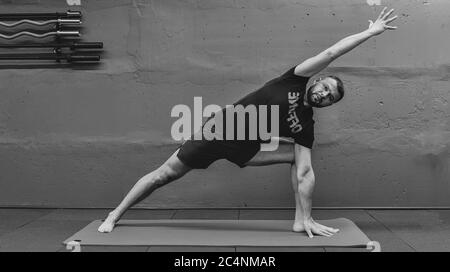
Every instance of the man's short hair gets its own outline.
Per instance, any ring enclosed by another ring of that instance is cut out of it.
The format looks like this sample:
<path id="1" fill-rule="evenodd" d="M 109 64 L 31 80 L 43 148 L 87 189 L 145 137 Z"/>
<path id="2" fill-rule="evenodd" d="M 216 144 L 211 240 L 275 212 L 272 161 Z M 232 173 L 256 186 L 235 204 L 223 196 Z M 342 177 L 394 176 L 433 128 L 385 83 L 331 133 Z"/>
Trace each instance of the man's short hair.
<path id="1" fill-rule="evenodd" d="M 344 90 L 344 86 L 342 80 L 336 76 L 331 76 L 333 75 L 327 77 L 334 79 L 335 81 L 336 79 L 337 85 L 337 90 L 340 95 L 340 98 L 336 101 L 334 102 L 337 102 L 341 100 L 344 96 L 345 91 Z"/>

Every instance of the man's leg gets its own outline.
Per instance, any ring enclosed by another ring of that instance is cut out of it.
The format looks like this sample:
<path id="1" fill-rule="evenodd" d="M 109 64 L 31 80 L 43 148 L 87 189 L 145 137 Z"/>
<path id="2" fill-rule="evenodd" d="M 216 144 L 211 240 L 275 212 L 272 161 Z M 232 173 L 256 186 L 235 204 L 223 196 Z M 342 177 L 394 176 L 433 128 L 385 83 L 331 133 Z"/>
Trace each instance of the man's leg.
<path id="1" fill-rule="evenodd" d="M 279 145 L 277 150 L 273 151 L 259 151 L 251 160 L 246 163 L 246 166 L 264 166 L 276 164 L 291 164 L 295 163 L 294 146 L 294 142 L 286 138 L 279 138 Z"/>
<path id="2" fill-rule="evenodd" d="M 181 177 L 190 171 L 192 169 L 180 161 L 177 156 L 178 149 L 162 166 L 141 178 L 133 187 L 117 208 L 109 214 L 107 218 L 99 228 L 98 231 L 107 233 L 112 231 L 116 223 L 128 209 L 146 198 L 157 189 Z"/>
<path id="3" fill-rule="evenodd" d="M 294 142 L 288 139 L 284 138 L 280 138 L 279 147 L 276 151 L 266 152 L 261 151 L 245 165 L 250 166 L 264 166 L 276 164 L 291 164 L 291 181 L 292 185 L 295 195 L 296 208 L 294 225 L 293 226 L 293 231 L 298 232 L 304 231 L 303 224 L 303 215 L 301 206 L 300 197 L 298 191 L 298 186 L 297 171 L 295 163 L 294 146 Z"/>

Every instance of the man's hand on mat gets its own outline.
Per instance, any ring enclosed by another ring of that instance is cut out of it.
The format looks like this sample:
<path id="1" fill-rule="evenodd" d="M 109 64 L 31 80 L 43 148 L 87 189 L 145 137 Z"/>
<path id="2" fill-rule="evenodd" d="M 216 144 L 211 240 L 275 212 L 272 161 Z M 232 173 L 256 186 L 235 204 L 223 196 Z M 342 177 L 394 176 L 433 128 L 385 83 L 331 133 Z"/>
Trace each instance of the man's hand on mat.
<path id="1" fill-rule="evenodd" d="M 394 30 L 398 28 L 395 26 L 389 26 L 388 24 L 394 21 L 399 16 L 393 16 L 395 17 L 388 18 L 392 13 L 395 10 L 393 9 L 386 13 L 387 8 L 385 7 L 380 14 L 375 22 L 371 20 L 369 20 L 370 25 L 368 31 L 373 35 L 378 35 L 382 33 L 386 30 Z"/>
<path id="2" fill-rule="evenodd" d="M 330 237 L 339 231 L 339 229 L 336 229 L 322 225 L 316 222 L 311 218 L 312 219 L 305 219 L 303 223 L 304 227 L 305 230 L 310 238 L 313 238 L 315 234 L 316 235 Z"/>

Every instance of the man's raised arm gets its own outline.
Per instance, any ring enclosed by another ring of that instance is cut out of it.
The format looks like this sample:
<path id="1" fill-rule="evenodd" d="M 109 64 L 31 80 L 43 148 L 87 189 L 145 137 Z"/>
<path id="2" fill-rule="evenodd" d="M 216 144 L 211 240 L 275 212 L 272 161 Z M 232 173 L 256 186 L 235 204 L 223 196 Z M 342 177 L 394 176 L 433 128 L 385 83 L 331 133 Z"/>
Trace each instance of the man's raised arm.
<path id="1" fill-rule="evenodd" d="M 386 30 L 393 30 L 398 27 L 387 25 L 398 18 L 396 16 L 389 18 L 394 10 L 392 9 L 386 13 L 386 6 L 380 14 L 375 22 L 369 20 L 370 25 L 368 29 L 362 32 L 347 37 L 341 40 L 329 48 L 319 54 L 318 55 L 308 59 L 295 68 L 295 74 L 300 76 L 311 77 L 325 68 L 334 60 L 350 51 L 370 38 L 370 37 L 378 35 L 382 33 Z"/>

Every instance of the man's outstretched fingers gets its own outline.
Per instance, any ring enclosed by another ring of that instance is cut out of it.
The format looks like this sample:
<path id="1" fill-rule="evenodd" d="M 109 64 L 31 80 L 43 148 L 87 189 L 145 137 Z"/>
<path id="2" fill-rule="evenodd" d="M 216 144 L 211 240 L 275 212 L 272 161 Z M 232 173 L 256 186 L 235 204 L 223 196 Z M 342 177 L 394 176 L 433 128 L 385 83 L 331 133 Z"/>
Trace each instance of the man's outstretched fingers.
<path id="1" fill-rule="evenodd" d="M 321 226 L 322 230 L 328 234 L 333 235 L 334 235 L 334 232 L 329 228 L 325 226 Z"/>
<path id="2" fill-rule="evenodd" d="M 330 237 L 332 236 L 323 232 L 319 232 L 319 235 L 322 236 L 326 237 Z"/>
<path id="3" fill-rule="evenodd" d="M 313 236 L 312 232 L 310 228 L 307 228 L 305 229 L 309 237 L 309 238 L 313 238 Z"/>
<path id="4" fill-rule="evenodd" d="M 340 230 L 332 228 L 328 227 L 325 227 L 326 230 L 332 233 L 336 233 Z"/>
<path id="5" fill-rule="evenodd" d="M 325 229 L 325 227 L 315 222 L 314 221 L 313 231 L 314 233 L 322 236 L 326 236 L 329 237 L 333 235 L 334 234 L 330 232 Z"/>
<path id="6" fill-rule="evenodd" d="M 385 20 L 391 15 L 394 10 L 395 9 L 391 9 L 389 12 L 384 15 L 382 19 Z"/>
<path id="7" fill-rule="evenodd" d="M 322 225 L 321 226 L 328 231 L 333 233 L 337 233 L 339 230 L 340 229 L 336 229 Z"/>
<path id="8" fill-rule="evenodd" d="M 379 16 L 378 15 L 378 19 L 382 19 L 385 12 L 387 8 L 388 7 L 384 7 Z"/>
<path id="9" fill-rule="evenodd" d="M 391 22 L 392 22 L 398 18 L 397 14 L 396 16 L 395 16 L 391 18 L 387 19 L 385 23 L 387 24 Z"/>
<path id="10" fill-rule="evenodd" d="M 321 232 L 322 235 L 328 237 L 330 237 L 334 234 L 332 233 L 331 233 L 328 231 L 324 229 L 322 229 Z"/>
<path id="11" fill-rule="evenodd" d="M 328 227 L 326 227 L 328 231 L 332 231 L 330 232 L 335 233 L 339 232 L 339 229 L 332 228 Z"/>

